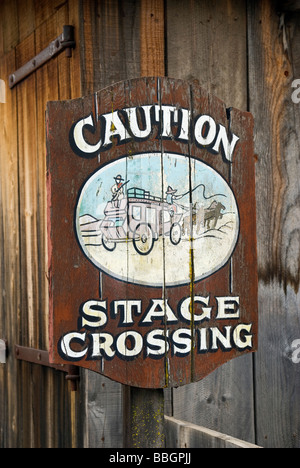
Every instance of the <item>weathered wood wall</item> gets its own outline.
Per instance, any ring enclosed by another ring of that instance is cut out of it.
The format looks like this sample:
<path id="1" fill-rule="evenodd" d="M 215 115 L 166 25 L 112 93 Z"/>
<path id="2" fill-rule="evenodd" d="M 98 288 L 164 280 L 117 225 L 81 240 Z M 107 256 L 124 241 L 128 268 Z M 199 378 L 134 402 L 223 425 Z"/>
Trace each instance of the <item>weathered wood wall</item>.
<path id="1" fill-rule="evenodd" d="M 79 51 L 75 52 L 71 61 L 62 54 L 34 73 L 12 90 L 8 89 L 8 75 L 31 59 L 61 33 L 63 25 L 78 22 L 77 5 L 73 2 L 62 2 L 0 1 L 0 74 L 6 85 L 6 103 L 1 104 L 0 162 L 1 166 L 1 256 L 0 277 L 1 288 L 0 335 L 8 340 L 9 354 L 6 366 L 0 366 L 0 447 L 69 447 L 78 445 L 80 434 L 76 427 L 78 422 L 77 412 L 79 393 L 70 392 L 63 373 L 15 359 L 14 348 L 16 344 L 41 349 L 48 349 L 48 307 L 46 230 L 45 147 L 45 103 L 51 99 L 68 99 L 80 95 L 80 81 L 77 74 L 79 67 Z"/>
<path id="2" fill-rule="evenodd" d="M 300 379 L 300 367 L 292 361 L 292 342 L 299 337 L 299 183 L 299 126 L 300 108 L 291 101 L 291 82 L 299 76 L 299 12 L 288 12 L 282 17 L 282 1 L 241 1 L 218 2 L 190 2 L 180 16 L 181 25 L 180 34 L 168 32 L 168 75 L 180 74 L 179 63 L 185 63 L 181 77 L 196 76 L 202 84 L 223 99 L 229 105 L 252 111 L 255 121 L 255 140 L 257 211 L 257 226 L 259 273 L 259 351 L 253 358 L 253 366 L 247 357 L 224 366 L 202 382 L 174 391 L 173 410 L 174 416 L 194 422 L 267 447 L 300 447 L 299 397 Z M 175 23 L 180 8 L 173 8 L 175 2 L 170 2 L 168 10 L 168 24 Z M 179 52 L 171 58 L 171 49 Z M 290 8 L 285 1 L 284 9 Z"/>
<path id="3" fill-rule="evenodd" d="M 201 85 L 222 99 L 228 107 L 234 107 L 247 110 L 247 15 L 246 2 L 241 0 L 217 2 L 217 1 L 188 2 L 183 10 L 181 1 L 169 2 L 167 11 L 168 25 L 167 45 L 168 55 L 168 75 L 188 79 L 198 79 Z M 251 442 L 255 442 L 254 398 L 252 356 L 247 356 L 233 361 L 222 367 L 198 384 L 193 384 L 173 392 L 173 413 L 174 417 L 192 422 Z"/>
<path id="4" fill-rule="evenodd" d="M 45 201 L 45 146 L 44 113 L 47 100 L 68 99 L 88 94 L 116 81 L 149 75 L 164 75 L 176 78 L 199 80 L 200 85 L 219 97 L 228 105 L 252 112 L 255 120 L 255 142 L 259 276 L 259 353 L 234 360 L 223 366 L 201 382 L 165 393 L 167 414 L 264 447 L 300 447 L 300 366 L 293 358 L 293 341 L 300 339 L 299 304 L 300 224 L 299 199 L 300 105 L 292 101 L 292 81 L 300 78 L 300 2 L 261 0 L 119 0 L 44 0 L 0 0 L 0 79 L 7 81 L 8 75 L 32 57 L 62 32 L 62 24 L 74 24 L 77 45 L 70 60 L 61 54 L 10 91 L 6 85 L 6 104 L 0 103 L 0 227 L 1 265 L 0 338 L 8 338 L 10 354 L 5 365 L 0 365 L 0 447 L 40 447 L 55 446 L 122 447 L 122 386 L 87 371 L 82 372 L 79 390 L 72 393 L 60 372 L 16 360 L 13 354 L 14 344 L 48 349 Z"/>

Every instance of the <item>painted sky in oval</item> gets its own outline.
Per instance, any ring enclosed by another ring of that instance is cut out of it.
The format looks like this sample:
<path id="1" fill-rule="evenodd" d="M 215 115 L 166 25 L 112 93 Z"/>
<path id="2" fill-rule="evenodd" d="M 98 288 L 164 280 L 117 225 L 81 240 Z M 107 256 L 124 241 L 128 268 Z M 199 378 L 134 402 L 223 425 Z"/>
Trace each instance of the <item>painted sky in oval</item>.
<path id="1" fill-rule="evenodd" d="M 238 239 L 239 227 L 238 207 L 233 192 L 223 177 L 207 164 L 193 158 L 178 154 L 166 153 L 146 153 L 121 158 L 99 168 L 85 183 L 80 193 L 75 213 L 76 231 L 78 241 L 85 255 L 100 270 L 120 280 L 154 287 L 182 285 L 190 283 L 191 246 L 194 257 L 193 261 L 195 268 L 194 277 L 196 282 L 206 278 L 224 266 L 232 255 Z M 117 176 L 121 176 L 121 190 L 114 199 L 113 190 Z"/>

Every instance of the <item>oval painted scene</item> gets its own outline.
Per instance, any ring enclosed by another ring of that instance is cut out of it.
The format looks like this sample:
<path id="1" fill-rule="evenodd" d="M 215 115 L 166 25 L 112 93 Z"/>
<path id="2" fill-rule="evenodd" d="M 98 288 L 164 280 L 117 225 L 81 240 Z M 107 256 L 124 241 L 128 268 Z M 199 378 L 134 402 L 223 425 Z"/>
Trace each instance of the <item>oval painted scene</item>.
<path id="1" fill-rule="evenodd" d="M 75 218 L 77 238 L 83 251 L 88 258 L 98 269 L 119 280 L 153 287 L 172 286 L 187 284 L 192 280 L 199 281 L 213 274 L 225 265 L 231 257 L 238 239 L 239 227 L 239 215 L 235 197 L 228 183 L 218 172 L 208 165 L 191 157 L 179 154 L 165 153 L 146 153 L 124 157 L 103 166 L 92 174 L 81 189 L 76 208 Z"/>

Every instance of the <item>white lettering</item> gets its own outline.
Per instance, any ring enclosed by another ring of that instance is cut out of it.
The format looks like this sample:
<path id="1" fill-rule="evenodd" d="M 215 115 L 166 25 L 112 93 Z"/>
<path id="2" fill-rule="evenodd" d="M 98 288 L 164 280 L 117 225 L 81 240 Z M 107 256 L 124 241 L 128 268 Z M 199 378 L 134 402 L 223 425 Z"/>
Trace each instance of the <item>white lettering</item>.
<path id="1" fill-rule="evenodd" d="M 292 362 L 295 364 L 299 364 L 300 362 L 300 339 L 296 340 L 294 340 L 292 344 L 292 348 L 296 350 L 293 351 L 292 358 Z"/>
<path id="2" fill-rule="evenodd" d="M 208 115 L 200 115 L 195 117 L 194 126 L 190 126 L 191 120 L 191 113 L 189 109 L 184 109 L 169 105 L 145 105 L 138 107 L 131 107 L 118 110 L 97 116 L 98 118 L 97 123 L 101 130 L 103 137 L 103 142 L 100 138 L 96 144 L 89 144 L 84 135 L 84 130 L 95 133 L 96 127 L 92 113 L 75 123 L 72 128 L 70 134 L 70 143 L 75 153 L 88 158 L 94 157 L 102 151 L 109 149 L 113 141 L 113 137 L 118 139 L 113 143 L 117 145 L 127 141 L 131 138 L 139 140 L 145 140 L 151 137 L 153 126 L 158 125 L 161 138 L 185 141 L 193 140 L 200 146 L 217 153 L 221 150 L 223 156 L 228 162 L 232 161 L 235 148 L 240 137 L 232 133 L 231 142 L 226 129 L 222 124 L 217 124 L 214 118 Z M 298 88 L 292 95 L 294 102 L 298 101 L 298 95 L 300 91 Z M 176 134 L 173 127 L 177 127 Z M 295 80 L 296 85 L 299 80 Z"/>
<path id="3" fill-rule="evenodd" d="M 107 114 L 103 114 L 101 117 L 105 119 L 105 137 L 103 142 L 103 146 L 111 145 L 112 141 L 112 138 L 118 136 L 119 138 L 119 143 L 129 138 L 130 136 L 127 131 L 125 127 L 118 114 L 118 110 Z"/>
<path id="4" fill-rule="evenodd" d="M 5 364 L 6 362 L 6 357 L 7 351 L 6 342 L 4 340 L 0 339 L 0 364 Z"/>
<path id="5" fill-rule="evenodd" d="M 119 301 L 114 301 L 114 315 L 116 316 L 118 312 L 118 310 L 120 310 L 121 316 L 121 320 L 120 325 L 129 325 L 134 323 L 133 316 L 133 311 L 136 310 L 136 313 L 139 314 L 141 313 L 141 301 L 139 300 L 117 300 Z"/>
<path id="6" fill-rule="evenodd" d="M 0 103 L 5 103 L 6 101 L 6 92 L 5 81 L 1 79 L 0 80 Z"/>
<path id="7" fill-rule="evenodd" d="M 139 139 L 145 139 L 149 137 L 152 129 L 150 111 L 153 106 L 151 105 L 141 106 L 143 113 L 142 118 L 144 129 L 142 130 L 138 124 L 137 107 L 133 107 L 125 109 L 124 110 L 128 116 L 129 124 L 130 129 L 133 136 Z"/>
<path id="8" fill-rule="evenodd" d="M 292 100 L 295 104 L 299 104 L 300 102 L 300 79 L 297 79 L 293 81 L 292 86 L 293 88 L 297 88 L 292 94 Z"/>
<path id="9" fill-rule="evenodd" d="M 157 319 L 161 318 L 162 320 L 162 325 L 164 322 L 166 317 L 166 322 L 169 323 L 176 323 L 178 320 L 172 310 L 168 304 L 168 300 L 158 299 L 151 299 L 152 303 L 149 310 L 147 311 L 146 312 L 145 316 L 142 321 L 143 324 L 151 324 L 153 319 Z"/>
<path id="10" fill-rule="evenodd" d="M 169 350 L 169 343 L 166 341 L 165 332 L 163 329 L 157 329 L 150 331 L 147 336 L 147 356 L 152 357 L 159 357 L 165 355 Z"/>
<path id="11" fill-rule="evenodd" d="M 218 305 L 218 312 L 216 318 L 217 319 L 232 319 L 239 318 L 240 314 L 239 313 L 239 308 L 235 305 L 239 305 L 239 297 L 216 297 L 216 298 Z M 231 311 L 232 312 L 227 312 L 227 311 Z"/>
<path id="12" fill-rule="evenodd" d="M 90 300 L 85 303 L 82 307 L 82 312 L 80 312 L 81 318 L 81 325 L 79 328 L 85 327 L 88 328 L 95 328 L 105 326 L 107 322 L 107 312 L 106 314 L 107 306 L 107 301 L 102 301 Z M 87 318 L 97 319 L 95 320 L 87 320 Z"/>
<path id="13" fill-rule="evenodd" d="M 194 128 L 195 137 L 196 141 L 202 146 L 208 146 L 212 144 L 216 136 L 217 128 L 216 124 L 213 118 L 207 115 L 201 115 L 197 120 L 195 124 L 195 130 Z"/>
<path id="14" fill-rule="evenodd" d="M 190 323 L 191 321 L 191 298 L 189 297 L 182 302 L 180 309 L 180 313 L 182 317 Z M 206 319 L 210 319 L 211 317 L 211 312 L 212 308 L 210 307 L 202 307 L 202 311 L 203 311 L 201 315 L 193 314 L 194 316 L 193 318 L 195 323 L 200 322 Z M 194 299 L 194 303 L 199 303 L 208 306 L 209 300 L 209 296 L 205 298 L 200 296 L 195 296 Z"/>
<path id="15" fill-rule="evenodd" d="M 204 328 L 199 329 L 198 327 L 197 332 L 199 336 L 198 341 L 198 352 L 205 352 L 208 350 L 207 343 L 207 330 L 208 329 Z"/>
<path id="16" fill-rule="evenodd" d="M 128 455 L 119 454 L 119 452 L 117 452 L 116 455 L 110 455 L 109 462 L 112 463 L 130 463 L 128 464 L 135 463 L 138 467 L 141 464 L 144 456 L 142 453 L 142 455 L 138 455 L 126 454 Z"/>
<path id="17" fill-rule="evenodd" d="M 71 343 L 72 341 L 85 343 L 86 335 L 86 333 L 72 332 L 70 332 L 61 339 L 60 344 L 61 350 L 64 355 L 68 358 L 75 359 L 73 360 L 81 359 L 84 357 L 87 352 L 87 348 L 82 349 L 84 350 L 79 351 L 75 351 L 71 349 Z"/>
<path id="18" fill-rule="evenodd" d="M 85 127 L 89 127 L 93 133 L 95 130 L 95 126 L 92 114 L 88 115 L 90 116 L 84 118 L 76 123 L 73 129 L 73 140 L 76 146 L 80 152 L 88 156 L 91 156 L 99 152 L 101 145 L 101 139 L 97 144 L 93 145 L 87 143 L 83 135 L 83 131 Z"/>
<path id="19" fill-rule="evenodd" d="M 226 349 L 231 349 L 230 334 L 231 330 L 231 326 L 224 326 L 226 334 L 225 337 L 220 330 L 216 327 L 212 327 L 211 329 L 212 337 L 212 345 L 211 349 L 216 350 L 218 349 L 218 346 L 217 341 L 219 341 L 222 346 Z"/>
<path id="20" fill-rule="evenodd" d="M 180 131 L 177 138 L 180 140 L 184 140 L 188 141 L 189 137 L 189 133 L 190 123 L 191 114 L 189 110 L 187 109 L 180 109 L 182 117 L 181 125 L 180 127 Z"/>
<path id="21" fill-rule="evenodd" d="M 153 455 L 153 462 L 156 463 L 158 462 L 163 463 L 181 463 L 185 465 L 187 465 L 191 464 L 191 457 L 190 453 L 180 453 L 182 452 L 176 453 L 171 453 L 159 452 L 161 453 L 154 452 Z"/>
<path id="22" fill-rule="evenodd" d="M 221 149 L 224 156 L 227 161 L 232 162 L 233 154 L 236 145 L 239 139 L 239 137 L 234 134 L 232 135 L 232 139 L 230 143 L 227 134 L 225 127 L 221 125 L 219 125 L 219 132 L 217 138 L 213 147 L 212 150 L 218 153 L 220 150 L 220 146 L 221 144 Z"/>
<path id="23" fill-rule="evenodd" d="M 83 332 L 73 331 L 65 334 L 58 342 L 58 352 L 65 359 L 72 361 L 78 361 L 84 358 L 89 359 L 103 359 L 110 360 L 117 357 L 124 360 L 131 360 L 143 353 L 143 358 L 158 359 L 166 357 L 168 353 L 182 358 L 191 353 L 192 349 L 198 354 L 211 352 L 220 349 L 226 351 L 235 348 L 241 350 L 252 349 L 253 343 L 252 324 L 242 323 L 232 324 L 222 327 L 215 326 L 217 320 L 238 320 L 240 316 L 240 298 L 236 296 L 215 297 L 215 306 L 210 304 L 210 297 L 194 296 L 193 301 L 193 310 L 191 310 L 192 301 L 189 296 L 178 303 L 176 314 L 168 304 L 168 300 L 160 299 L 150 299 L 149 305 L 139 323 L 136 317 L 142 313 L 142 300 L 120 300 L 112 301 L 110 305 L 111 317 L 108 317 L 107 300 L 88 300 L 80 308 L 79 327 L 88 330 Z M 293 349 L 292 360 L 296 363 L 300 363 L 300 340 L 295 340 L 292 345 Z M 201 327 L 201 322 L 207 320 L 213 320 L 213 326 Z M 184 328 L 176 328 L 168 325 L 179 324 L 185 321 L 188 325 Z M 95 333 L 89 331 L 106 326 L 108 330 Z M 134 327 L 139 326 L 139 331 L 128 329 L 122 331 L 122 327 Z M 146 329 L 156 322 L 161 324 L 156 328 Z M 119 324 L 113 323 L 119 317 Z"/>
<path id="24" fill-rule="evenodd" d="M 178 112 L 176 108 L 177 107 L 164 105 L 162 106 L 155 106 L 155 113 L 156 121 L 161 123 L 162 127 L 161 132 L 161 136 L 167 138 L 172 136 L 172 127 L 171 129 L 172 123 L 172 113 L 173 115 L 173 121 L 177 123 L 178 121 Z M 160 116 L 161 112 L 162 114 L 162 119 Z"/>
<path id="25" fill-rule="evenodd" d="M 203 328 L 196 328 L 195 335 L 190 328 L 180 328 L 174 331 L 162 328 L 152 330 L 144 335 L 136 331 L 132 330 L 125 331 L 116 337 L 110 333 L 93 333 L 89 335 L 86 333 L 71 332 L 65 335 L 59 342 L 58 350 L 60 354 L 64 359 L 72 361 L 80 360 L 85 357 L 88 359 L 102 359 L 111 360 L 117 356 L 123 360 L 128 360 L 133 359 L 140 355 L 144 349 L 145 357 L 153 359 L 160 359 L 166 356 L 168 352 L 179 357 L 184 357 L 190 354 L 192 350 L 192 346 L 198 354 L 211 352 L 220 349 L 229 350 L 235 347 L 239 350 L 251 349 L 253 336 L 251 333 L 252 324 L 239 324 L 235 327 L 227 326 L 222 330 L 217 327 Z M 293 344 L 295 348 L 292 359 L 294 363 L 300 363 L 300 340 L 296 340 Z"/>
<path id="26" fill-rule="evenodd" d="M 241 333 L 245 331 L 248 333 L 250 333 L 252 326 L 251 324 L 248 325 L 242 324 L 236 327 L 233 332 L 233 340 L 235 344 L 239 349 L 243 349 L 248 347 L 251 348 L 252 346 L 252 335 L 245 335 L 244 339 L 242 341 L 241 337 Z"/>
<path id="27" fill-rule="evenodd" d="M 173 347 L 173 351 L 175 355 L 179 355 L 184 356 L 190 353 L 191 349 L 191 330 L 182 328 L 181 329 L 175 330 L 175 331 L 172 336 Z"/>
<path id="28" fill-rule="evenodd" d="M 92 353 L 92 357 L 94 358 L 102 356 L 107 358 L 110 359 L 114 357 L 115 353 L 115 352 L 112 348 L 114 341 L 114 339 L 112 335 L 108 333 L 101 333 L 95 334 L 95 333 L 91 335 L 92 337 L 93 344 Z"/>
<path id="29" fill-rule="evenodd" d="M 127 331 L 120 334 L 116 341 L 116 346 L 117 350 L 122 356 L 126 356 L 128 358 L 136 357 L 139 353 L 140 354 L 143 348 L 143 339 L 140 333 L 133 331 Z M 127 345 L 130 344 L 130 346 Z"/>

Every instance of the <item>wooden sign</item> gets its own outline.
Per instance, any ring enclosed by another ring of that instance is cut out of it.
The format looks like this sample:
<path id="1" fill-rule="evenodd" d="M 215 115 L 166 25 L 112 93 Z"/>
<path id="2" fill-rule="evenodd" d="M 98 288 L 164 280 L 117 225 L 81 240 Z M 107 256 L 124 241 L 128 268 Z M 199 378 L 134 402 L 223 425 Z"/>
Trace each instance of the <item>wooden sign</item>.
<path id="1" fill-rule="evenodd" d="M 254 160 L 253 149 L 253 120 L 251 114 L 234 109 L 227 110 L 222 101 L 210 95 L 196 84 L 167 78 L 143 78 L 116 84 L 90 96 L 78 100 L 47 103 L 47 120 L 48 243 L 49 247 L 50 319 L 50 358 L 53 363 L 72 363 L 102 374 L 121 383 L 138 387 L 157 388 L 182 385 L 201 379 L 230 359 L 255 351 L 257 347 L 257 287 Z"/>

